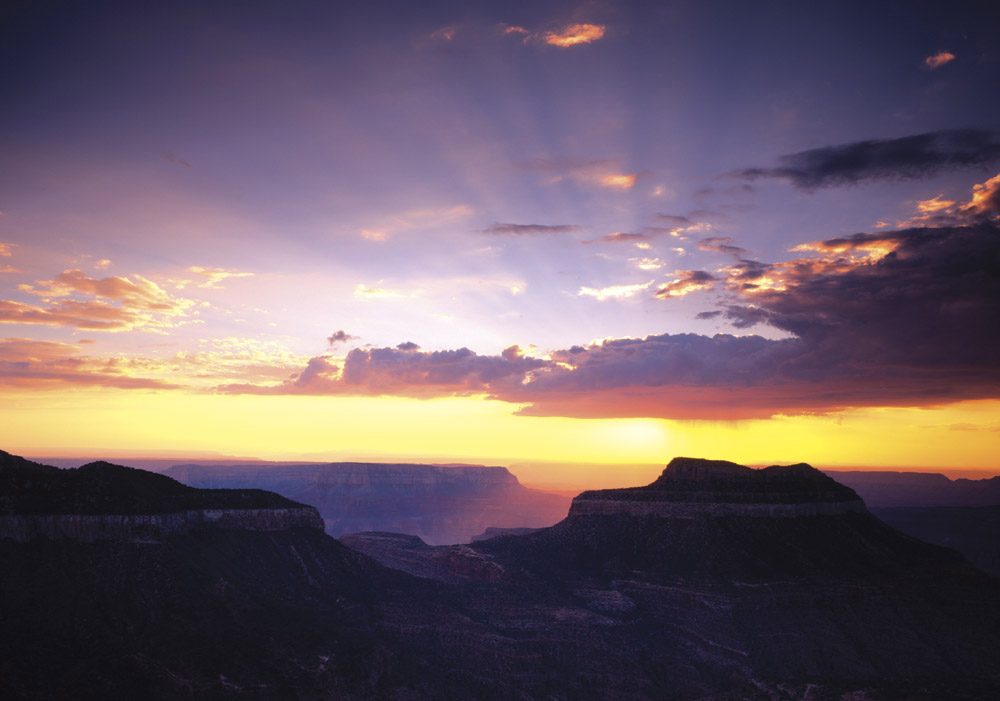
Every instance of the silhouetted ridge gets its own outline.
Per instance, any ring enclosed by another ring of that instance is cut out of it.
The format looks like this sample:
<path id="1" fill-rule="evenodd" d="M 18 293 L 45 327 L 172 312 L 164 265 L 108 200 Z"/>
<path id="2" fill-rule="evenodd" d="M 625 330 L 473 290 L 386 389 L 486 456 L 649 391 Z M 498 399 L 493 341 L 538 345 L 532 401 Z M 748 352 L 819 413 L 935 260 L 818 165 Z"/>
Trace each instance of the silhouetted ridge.
<path id="1" fill-rule="evenodd" d="M 303 505 L 274 493 L 253 489 L 195 489 L 163 475 L 101 461 L 66 470 L 40 464 L 0 451 L 0 514 L 12 515 L 39 514 L 165 514 L 192 510 L 269 509 L 305 508 Z"/>
<path id="2" fill-rule="evenodd" d="M 755 469 L 727 461 L 680 457 L 672 460 L 657 480 L 645 487 L 588 491 L 578 496 L 576 501 L 635 501 L 728 504 L 782 504 L 855 503 L 860 506 L 862 501 L 853 490 L 840 484 L 820 471 L 804 463 Z"/>

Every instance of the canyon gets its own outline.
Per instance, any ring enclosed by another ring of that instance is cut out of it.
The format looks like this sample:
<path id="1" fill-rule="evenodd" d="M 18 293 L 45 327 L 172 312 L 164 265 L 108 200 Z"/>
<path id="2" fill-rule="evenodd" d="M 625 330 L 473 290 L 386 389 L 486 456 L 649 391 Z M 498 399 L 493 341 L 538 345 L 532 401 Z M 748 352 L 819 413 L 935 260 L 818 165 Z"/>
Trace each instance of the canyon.
<path id="1" fill-rule="evenodd" d="M 431 544 L 454 544 L 467 542 L 487 528 L 532 527 L 550 526 L 565 517 L 570 499 L 562 495 L 525 488 L 505 467 L 364 463 L 319 464 L 177 465 L 166 470 L 165 474 L 191 486 L 202 488 L 257 488 L 272 491 L 295 501 L 315 506 L 323 517 L 327 532 L 334 536 L 363 531 L 388 531 L 414 535 Z"/>

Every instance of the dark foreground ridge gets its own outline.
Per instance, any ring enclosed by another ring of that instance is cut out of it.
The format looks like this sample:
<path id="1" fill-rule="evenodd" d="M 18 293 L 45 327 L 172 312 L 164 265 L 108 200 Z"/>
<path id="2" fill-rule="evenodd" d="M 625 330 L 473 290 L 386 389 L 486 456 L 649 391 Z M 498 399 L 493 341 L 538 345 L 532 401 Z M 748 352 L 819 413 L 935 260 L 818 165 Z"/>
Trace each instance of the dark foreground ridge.
<path id="1" fill-rule="evenodd" d="M 60 469 L 40 464 L 0 451 L 0 538 L 22 541 L 44 538 L 67 538 L 88 541 L 111 539 L 152 538 L 211 527 L 250 530 L 274 531 L 297 527 L 322 528 L 323 523 L 315 509 L 269 492 L 250 489 L 196 490 L 165 476 L 104 462 L 94 462 L 76 469 Z"/>
<path id="2" fill-rule="evenodd" d="M 195 509 L 255 509 L 300 508 L 304 505 L 271 492 L 255 489 L 195 489 L 166 476 L 101 461 L 88 464 L 76 469 L 61 469 L 40 464 L 0 451 L 0 514 L 155 514 L 172 513 Z"/>
<path id="3" fill-rule="evenodd" d="M 1000 691 L 1000 582 L 973 568 L 956 553 L 900 534 L 863 510 L 774 517 L 707 508 L 719 504 L 776 507 L 856 502 L 852 495 L 801 466 L 756 471 L 723 463 L 673 462 L 660 481 L 630 493 L 657 492 L 657 500 L 610 498 L 613 503 L 669 503 L 701 509 L 686 514 L 575 511 L 553 527 L 489 538 L 469 545 L 432 546 L 415 537 L 381 532 L 344 537 L 355 551 L 313 527 L 266 530 L 253 527 L 201 528 L 149 538 L 81 539 L 40 537 L 22 541 L 0 536 L 0 689 L 5 698 L 514 699 L 927 699 L 994 699 Z M 129 504 L 155 482 L 117 467 L 107 473 L 109 491 Z M 47 482 L 37 480 L 17 488 L 43 504 Z"/>

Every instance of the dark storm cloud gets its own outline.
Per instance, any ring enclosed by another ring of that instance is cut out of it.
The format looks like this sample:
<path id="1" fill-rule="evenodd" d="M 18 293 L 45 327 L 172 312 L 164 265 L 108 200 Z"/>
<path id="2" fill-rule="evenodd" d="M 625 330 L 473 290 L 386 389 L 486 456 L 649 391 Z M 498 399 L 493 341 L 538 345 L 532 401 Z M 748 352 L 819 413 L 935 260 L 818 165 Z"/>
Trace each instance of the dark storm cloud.
<path id="1" fill-rule="evenodd" d="M 540 224 L 496 223 L 483 230 L 483 233 L 498 235 L 527 235 L 572 233 L 578 231 L 579 227 L 575 225 L 563 224 L 552 225 Z"/>
<path id="2" fill-rule="evenodd" d="M 972 166 L 981 166 L 1000 160 L 1000 136 L 996 132 L 976 129 L 959 129 L 938 131 L 891 139 L 877 139 L 823 147 L 782 156 L 778 166 L 743 169 L 732 174 L 750 180 L 772 178 L 788 180 L 797 187 L 809 190 L 832 186 L 856 184 L 866 180 L 919 178 L 940 171 Z"/>

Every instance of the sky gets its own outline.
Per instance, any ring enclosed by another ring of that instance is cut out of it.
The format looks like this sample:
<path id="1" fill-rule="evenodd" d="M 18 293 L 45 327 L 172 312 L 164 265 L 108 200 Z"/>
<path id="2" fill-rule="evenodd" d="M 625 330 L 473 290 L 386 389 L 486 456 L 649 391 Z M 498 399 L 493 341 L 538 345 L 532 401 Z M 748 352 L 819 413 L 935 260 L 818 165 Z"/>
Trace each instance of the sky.
<path id="1" fill-rule="evenodd" d="M 1000 8 L 990 2 L 179 2 L 14 2 L 0 11 L 0 448 L 30 454 L 213 454 L 282 459 L 346 458 L 657 465 L 682 454 L 760 463 L 996 469 L 1000 461 Z"/>

